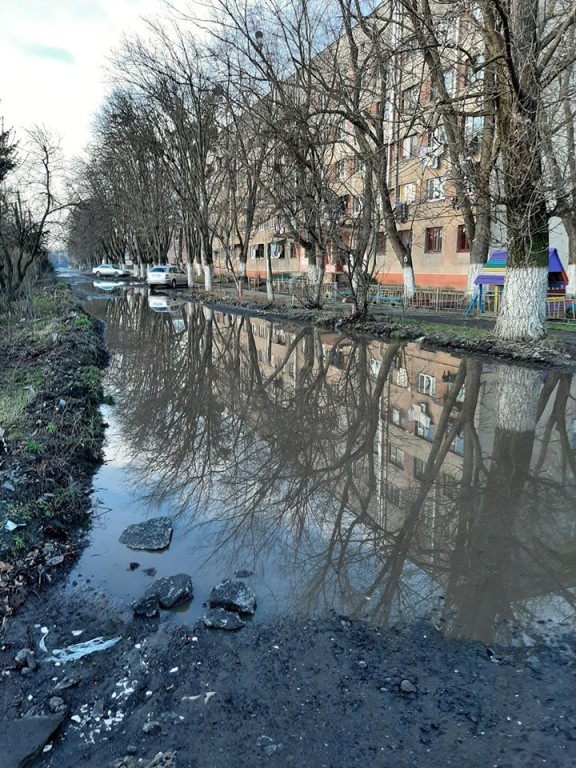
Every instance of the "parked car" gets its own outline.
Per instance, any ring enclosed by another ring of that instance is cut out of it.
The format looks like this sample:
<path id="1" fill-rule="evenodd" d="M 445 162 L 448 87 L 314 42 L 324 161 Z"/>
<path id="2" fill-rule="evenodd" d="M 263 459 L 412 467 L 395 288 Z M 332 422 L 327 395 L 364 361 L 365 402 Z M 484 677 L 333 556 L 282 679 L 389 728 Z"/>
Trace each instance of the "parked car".
<path id="1" fill-rule="evenodd" d="M 102 277 L 112 277 L 117 278 L 127 276 L 131 273 L 121 266 L 113 264 L 100 264 L 100 265 L 92 269 L 92 274 L 99 278 Z"/>
<path id="2" fill-rule="evenodd" d="M 160 286 L 176 288 L 178 286 L 188 286 L 188 279 L 186 273 L 177 267 L 170 265 L 163 265 L 150 268 L 147 274 L 147 283 L 152 288 Z"/>

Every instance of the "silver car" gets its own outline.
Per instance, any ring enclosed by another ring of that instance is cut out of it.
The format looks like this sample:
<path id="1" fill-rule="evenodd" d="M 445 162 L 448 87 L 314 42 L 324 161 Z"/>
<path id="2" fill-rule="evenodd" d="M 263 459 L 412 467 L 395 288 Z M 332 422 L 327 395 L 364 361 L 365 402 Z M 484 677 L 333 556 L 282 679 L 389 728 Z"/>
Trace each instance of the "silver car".
<path id="1" fill-rule="evenodd" d="M 177 267 L 170 265 L 162 265 L 149 268 L 147 275 L 147 283 L 152 288 L 158 286 L 170 287 L 175 288 L 179 286 L 188 286 L 188 279 L 186 273 Z"/>
<path id="2" fill-rule="evenodd" d="M 112 277 L 117 278 L 127 276 L 131 273 L 121 266 L 114 264 L 100 264 L 100 265 L 92 269 L 92 274 L 99 278 L 102 277 Z"/>

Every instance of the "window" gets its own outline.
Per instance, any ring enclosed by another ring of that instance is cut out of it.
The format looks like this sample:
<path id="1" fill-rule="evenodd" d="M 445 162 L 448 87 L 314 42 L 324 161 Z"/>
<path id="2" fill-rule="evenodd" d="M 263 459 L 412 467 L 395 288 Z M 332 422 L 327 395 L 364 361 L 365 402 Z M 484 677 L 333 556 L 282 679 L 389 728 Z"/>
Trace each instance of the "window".
<path id="1" fill-rule="evenodd" d="M 412 135 L 405 138 L 401 141 L 401 158 L 405 160 L 409 159 L 415 156 L 417 152 L 417 135 Z"/>
<path id="2" fill-rule="evenodd" d="M 396 486 L 387 483 L 385 493 L 387 501 L 397 506 L 401 506 L 402 497 L 402 493 L 401 489 Z"/>
<path id="3" fill-rule="evenodd" d="M 425 229 L 425 252 L 430 253 L 440 253 L 442 250 L 442 227 L 430 227 Z"/>
<path id="4" fill-rule="evenodd" d="M 421 459 L 414 457 L 414 469 L 413 473 L 415 478 L 419 480 L 423 477 L 425 470 L 425 466 L 426 466 L 425 462 Z"/>
<path id="5" fill-rule="evenodd" d="M 403 203 L 414 203 L 416 198 L 416 183 L 408 183 L 400 185 L 399 190 L 399 201 Z"/>
<path id="6" fill-rule="evenodd" d="M 354 161 L 354 171 L 357 175 L 364 172 L 365 164 L 364 159 L 358 156 L 355 156 Z"/>
<path id="7" fill-rule="evenodd" d="M 390 421 L 395 425 L 406 429 L 407 420 L 407 416 L 406 411 L 395 406 L 391 408 L 390 415 Z"/>
<path id="8" fill-rule="evenodd" d="M 265 338 L 266 336 L 266 330 L 264 326 L 262 325 L 261 324 L 258 328 L 258 334 L 259 338 Z"/>
<path id="9" fill-rule="evenodd" d="M 353 196 L 353 215 L 359 215 L 362 211 L 364 203 L 363 197 L 359 196 Z"/>
<path id="10" fill-rule="evenodd" d="M 464 438 L 460 432 L 456 434 L 452 442 L 449 449 L 459 455 L 463 455 L 464 449 Z M 454 425 L 454 418 L 449 418 L 448 422 L 447 431 L 449 432 L 453 429 Z"/>
<path id="11" fill-rule="evenodd" d="M 470 245 L 465 229 L 465 225 L 459 225 L 457 231 L 457 246 L 456 248 L 457 252 L 464 252 L 470 250 Z"/>
<path id="12" fill-rule="evenodd" d="M 435 392 L 435 387 L 436 383 L 435 378 L 427 374 L 420 373 L 418 377 L 418 384 L 417 386 L 418 392 L 431 396 L 434 396 Z"/>
<path id="13" fill-rule="evenodd" d="M 480 116 L 472 116 L 466 117 L 465 122 L 464 128 L 466 137 L 477 136 L 481 134 L 483 130 L 484 118 L 481 114 Z"/>
<path id="14" fill-rule="evenodd" d="M 434 428 L 428 417 L 424 422 L 420 421 L 415 423 L 415 434 L 429 441 L 433 441 L 434 437 Z"/>
<path id="15" fill-rule="evenodd" d="M 484 56 L 480 54 L 481 55 L 474 56 L 467 69 L 466 78 L 468 84 L 474 84 L 483 81 L 484 77 L 484 62 L 485 64 Z"/>
<path id="16" fill-rule="evenodd" d="M 430 201 L 437 200 L 443 200 L 445 195 L 445 181 L 439 177 L 435 177 L 427 180 L 426 185 L 426 200 Z"/>
<path id="17" fill-rule="evenodd" d="M 402 99 L 401 110 L 407 112 L 415 110 L 418 104 L 419 98 L 419 86 L 416 85 L 410 88 L 404 90 L 402 94 Z"/>
<path id="18" fill-rule="evenodd" d="M 400 468 L 403 468 L 404 462 L 404 452 L 399 448 L 391 444 L 389 446 L 389 461 L 394 465 Z"/>
<path id="19" fill-rule="evenodd" d="M 343 180 L 346 178 L 346 161 L 345 159 L 341 159 L 336 163 L 337 173 L 338 179 Z"/>
<path id="20" fill-rule="evenodd" d="M 400 387 L 405 388 L 409 386 L 408 374 L 406 368 L 401 367 L 394 371 L 393 378 L 393 383 Z"/>

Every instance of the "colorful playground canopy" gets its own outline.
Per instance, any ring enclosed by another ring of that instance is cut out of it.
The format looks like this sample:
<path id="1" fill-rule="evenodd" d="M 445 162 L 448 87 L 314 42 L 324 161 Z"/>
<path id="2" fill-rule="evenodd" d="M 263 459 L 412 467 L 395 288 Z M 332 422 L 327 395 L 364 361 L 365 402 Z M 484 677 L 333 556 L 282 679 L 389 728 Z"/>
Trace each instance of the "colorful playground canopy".
<path id="1" fill-rule="evenodd" d="M 480 274 L 475 278 L 475 285 L 489 285 L 504 286 L 508 254 L 506 250 L 500 250 L 492 253 L 489 257 Z M 551 286 L 565 287 L 569 281 L 561 261 L 556 248 L 549 248 L 549 258 L 548 262 L 549 284 Z"/>

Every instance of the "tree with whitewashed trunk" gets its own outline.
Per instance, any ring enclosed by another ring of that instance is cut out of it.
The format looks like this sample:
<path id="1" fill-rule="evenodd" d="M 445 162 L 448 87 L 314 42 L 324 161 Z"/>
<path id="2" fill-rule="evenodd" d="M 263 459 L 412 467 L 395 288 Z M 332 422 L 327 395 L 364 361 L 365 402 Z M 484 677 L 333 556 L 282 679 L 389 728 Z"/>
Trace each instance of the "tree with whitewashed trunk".
<path id="1" fill-rule="evenodd" d="M 492 188 L 498 149 L 496 127 L 495 79 L 496 71 L 495 62 L 487 56 L 487 46 L 478 15 L 468 3 L 454 2 L 449 7 L 424 0 L 401 0 L 410 23 L 404 34 L 411 33 L 426 66 L 430 91 L 435 97 L 427 109 L 431 126 L 435 126 L 434 134 L 445 144 L 449 161 L 450 181 L 454 188 L 451 206 L 460 212 L 470 251 L 466 293 L 471 296 L 477 291 L 475 280 L 487 259 L 490 246 L 494 202 Z"/>

